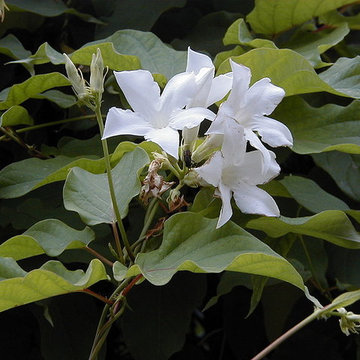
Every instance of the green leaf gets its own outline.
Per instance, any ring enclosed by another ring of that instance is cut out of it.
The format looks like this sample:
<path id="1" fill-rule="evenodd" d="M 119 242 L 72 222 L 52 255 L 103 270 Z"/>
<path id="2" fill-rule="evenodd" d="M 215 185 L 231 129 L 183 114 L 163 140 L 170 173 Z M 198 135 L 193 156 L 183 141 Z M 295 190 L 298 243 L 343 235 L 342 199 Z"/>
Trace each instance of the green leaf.
<path id="1" fill-rule="evenodd" d="M 264 77 L 269 77 L 274 84 L 283 88 L 286 92 L 286 96 L 316 92 L 325 91 L 342 96 L 350 97 L 357 96 L 357 88 L 356 81 L 353 81 L 355 88 L 349 88 L 351 81 L 343 80 L 349 87 L 345 89 L 342 82 L 340 84 L 335 84 L 330 76 L 324 76 L 322 75 L 328 73 L 337 63 L 328 70 L 322 73 L 319 77 L 311 65 L 304 57 L 292 50 L 288 49 L 257 48 L 239 56 L 233 57 L 232 60 L 250 68 L 252 72 L 252 83 Z M 230 62 L 226 61 L 219 66 L 218 73 L 222 74 L 231 71 Z M 347 71 L 340 71 L 345 77 Z M 332 84 L 326 84 L 328 80 Z"/>
<path id="2" fill-rule="evenodd" d="M 291 233 L 307 235 L 326 240 L 340 246 L 353 249 L 360 249 L 360 236 L 345 213 L 337 210 L 327 210 L 312 216 L 306 217 L 290 218 L 282 216 L 278 218 L 270 217 L 261 217 L 251 220 L 246 223 L 246 227 L 251 229 L 264 231 L 268 236 L 276 238 L 281 237 L 286 234 Z"/>
<path id="3" fill-rule="evenodd" d="M 332 311 L 341 307 L 346 307 L 353 304 L 354 303 L 359 300 L 360 300 L 360 290 L 356 290 L 356 291 L 347 292 L 337 297 L 328 305 L 324 308 L 322 312 L 326 314 L 327 312 Z"/>
<path id="4" fill-rule="evenodd" d="M 18 274 L 11 278 L 0 281 L 0 293 L 2 294 L 0 300 L 0 311 L 4 311 L 11 308 L 48 298 L 54 296 L 65 294 L 86 289 L 90 286 L 99 281 L 108 279 L 104 265 L 98 259 L 94 259 L 90 263 L 85 273 L 81 270 L 69 271 L 59 261 L 49 261 L 39 268 L 22 275 Z M 0 258 L 0 274 L 7 271 L 8 267 L 7 258 Z"/>
<path id="5" fill-rule="evenodd" d="M 0 93 L 0 110 L 9 109 L 11 106 L 20 104 L 26 100 L 35 96 L 47 90 L 57 87 L 65 86 L 70 85 L 69 80 L 63 75 L 57 72 L 56 72 L 33 76 L 22 83 L 13 85 L 12 87 L 4 90 Z"/>
<path id="6" fill-rule="evenodd" d="M 336 29 L 325 29 L 319 32 L 314 25 L 308 25 L 303 27 L 293 35 L 289 42 L 287 42 L 281 47 L 286 47 L 294 50 L 305 57 L 309 61 L 311 65 L 317 68 L 330 65 L 326 63 L 322 62 L 320 55 L 344 39 L 344 37 L 350 32 L 348 24 L 344 23 Z"/>
<path id="7" fill-rule="evenodd" d="M 0 257 L 0 282 L 6 279 L 8 279 L 16 277 L 23 277 L 26 275 L 26 271 L 25 271 L 18 265 L 14 259 L 9 257 L 5 258 Z"/>
<path id="8" fill-rule="evenodd" d="M 43 160 L 36 158 L 32 158 L 13 163 L 4 168 L 0 172 L 0 198 L 10 199 L 18 197 L 38 188 L 53 182 L 65 180 L 71 168 L 78 167 L 96 174 L 101 174 L 105 172 L 105 163 L 103 159 L 94 160 L 94 155 L 90 154 L 88 158 L 82 157 L 74 160 L 73 153 L 64 151 L 68 156 L 61 155 L 51 159 Z M 130 142 L 121 142 L 114 152 L 111 157 L 111 163 L 113 167 L 120 160 L 124 153 L 134 150 L 138 145 Z M 138 146 L 150 152 L 158 148 L 149 142 L 144 142 Z M 74 154 L 78 156 L 78 152 Z"/>
<path id="9" fill-rule="evenodd" d="M 12 11 L 20 12 L 24 11 L 34 13 L 42 16 L 49 17 L 53 17 L 61 15 L 65 13 L 71 14 L 76 16 L 80 18 L 85 21 L 99 24 L 103 24 L 101 21 L 88 14 L 82 13 L 72 8 L 68 8 L 62 1 L 44 0 L 7 0 L 6 2 L 9 6 Z"/>
<path id="10" fill-rule="evenodd" d="M 246 24 L 244 19 L 240 18 L 233 23 L 228 29 L 223 39 L 224 45 L 244 45 L 256 48 L 260 47 L 275 48 L 276 50 L 277 46 L 271 41 L 266 39 L 256 38 L 251 34 Z"/>
<path id="11" fill-rule="evenodd" d="M 313 107 L 306 103 L 306 101 L 299 97 L 285 98 L 272 115 L 273 117 L 282 122 L 291 130 L 294 140 L 294 144 L 292 150 L 301 154 L 308 154 L 336 150 L 349 153 L 360 154 L 360 122 L 360 101 L 354 101 L 346 107 L 333 104 L 328 104 L 318 108 Z"/>
<path id="12" fill-rule="evenodd" d="M 101 43 L 108 42 L 112 43 L 116 51 L 122 54 L 137 56 L 141 63 L 141 68 L 148 70 L 154 74 L 159 73 L 165 75 L 169 79 L 176 74 L 185 71 L 187 59 L 187 52 L 183 51 L 177 51 L 171 48 L 168 44 L 164 44 L 157 36 L 150 32 L 143 32 L 135 30 L 119 30 L 112 35 L 104 39 L 95 41 L 87 44 L 82 47 L 97 45 Z"/>
<path id="13" fill-rule="evenodd" d="M 126 311 L 123 316 L 122 321 L 122 329 L 125 341 L 134 359 L 143 360 L 167 360 L 174 352 L 178 351 L 183 347 L 189 327 L 194 309 L 201 305 L 202 300 L 206 292 L 206 278 L 187 273 L 182 273 L 177 276 L 168 284 L 164 286 L 158 287 L 148 283 L 144 283 L 140 286 L 133 289 L 127 298 L 127 302 L 133 311 Z"/>
<path id="14" fill-rule="evenodd" d="M 240 46 L 235 46 L 232 50 L 224 51 L 217 54 L 214 60 L 214 64 L 216 69 L 218 69 L 221 64 L 226 60 L 231 57 L 233 57 L 241 55 L 245 53 L 246 51 Z"/>
<path id="15" fill-rule="evenodd" d="M 7 127 L 7 126 L 26 125 L 31 125 L 33 124 L 33 120 L 26 109 L 24 107 L 17 105 L 11 107 L 3 113 L 1 114 L 0 121 L 0 126 Z"/>
<path id="16" fill-rule="evenodd" d="M 96 38 L 107 36 L 120 29 L 134 29 L 144 31 L 150 31 L 153 26 L 162 13 L 174 7 L 183 7 L 187 1 L 183 0 L 158 0 L 154 2 L 146 0 L 123 0 L 121 1 L 114 2 L 115 8 L 111 15 L 102 19 L 106 22 L 106 26 L 97 27 L 96 32 Z"/>
<path id="17" fill-rule="evenodd" d="M 333 27 L 336 26 L 342 26 L 345 22 L 349 27 L 351 29 L 356 30 L 360 30 L 360 14 L 359 14 L 352 16 L 345 16 L 337 11 L 333 10 L 324 14 L 319 17 L 319 22 L 320 22 Z"/>
<path id="18" fill-rule="evenodd" d="M 8 35 L 1 39 L 0 52 L 1 53 L 13 59 L 22 59 L 27 57 L 32 54 L 31 53 L 30 51 L 26 50 L 18 39 L 12 34 L 8 34 Z M 32 66 L 28 64 L 24 64 L 25 68 L 32 74 L 33 74 L 33 68 Z"/>
<path id="19" fill-rule="evenodd" d="M 78 212 L 83 221 L 89 225 L 93 225 L 103 223 L 112 223 L 116 221 L 115 215 L 111 205 L 111 199 L 106 174 L 92 174 L 80 168 L 73 168 L 66 180 L 63 193 L 64 203 L 66 209 Z M 114 183 L 114 188 L 121 217 L 124 218 L 127 214 L 128 210 L 128 206 L 133 197 L 139 194 L 141 185 L 138 178 L 139 172 L 149 161 L 149 158 L 144 150 L 138 147 L 134 151 L 126 153 L 122 158 L 116 167 L 112 170 L 112 174 Z"/>
<path id="20" fill-rule="evenodd" d="M 99 160 L 80 159 L 74 161 L 74 158 L 59 156 L 55 158 L 46 160 L 41 160 L 37 158 L 32 158 L 13 163 L 9 165 L 0 171 L 0 198 L 13 198 L 21 196 L 41 186 L 51 182 L 65 179 L 68 169 L 72 167 L 71 165 L 66 167 L 66 165 L 73 164 L 73 166 L 79 165 L 79 162 L 85 162 L 88 166 L 89 163 L 98 164 Z M 59 174 L 60 169 L 61 171 L 66 173 L 61 176 Z M 102 172 L 106 169 L 103 163 L 102 168 Z"/>
<path id="21" fill-rule="evenodd" d="M 41 254 L 46 254 L 53 257 L 59 255 L 64 251 L 68 249 L 76 249 L 86 247 L 89 243 L 95 239 L 95 233 L 88 227 L 81 231 L 76 230 L 68 226 L 62 222 L 56 219 L 48 219 L 39 222 L 31 227 L 21 235 L 14 236 L 0 245 L 0 257 L 11 257 L 16 260 L 18 260 Z"/>
<path id="22" fill-rule="evenodd" d="M 341 210 L 345 211 L 350 209 L 346 203 L 334 196 L 328 193 L 321 188 L 317 183 L 312 180 L 303 177 L 295 176 L 286 176 L 284 179 L 280 180 L 280 183 L 285 186 L 286 189 L 295 200 L 301 205 L 310 211 L 314 213 L 318 213 L 327 210 Z"/>
<path id="23" fill-rule="evenodd" d="M 72 61 L 76 64 L 90 65 L 92 56 L 97 51 L 98 47 L 101 51 L 104 63 L 104 65 L 109 67 L 112 70 L 122 71 L 125 70 L 135 70 L 140 68 L 140 64 L 139 59 L 134 56 L 126 54 L 127 55 L 123 55 L 123 51 L 119 52 L 115 47 L 113 43 L 108 41 L 102 41 L 98 43 L 94 42 L 86 45 L 72 53 L 70 57 Z"/>
<path id="24" fill-rule="evenodd" d="M 359 156 L 355 155 L 346 154 L 337 152 L 327 152 L 329 153 L 317 154 L 313 155 L 313 158 L 316 164 L 324 170 L 331 176 L 342 191 L 351 198 L 360 201 L 360 190 L 359 186 L 360 170 L 360 160 Z"/>
<path id="25" fill-rule="evenodd" d="M 49 61 L 55 65 L 64 64 L 64 56 L 51 47 L 47 42 L 41 44 L 35 54 L 31 55 L 31 53 L 21 57 L 17 57 L 17 60 L 8 63 L 17 63 L 21 64 L 28 69 L 31 75 L 35 75 L 34 69 L 34 65 L 44 64 L 49 62 Z"/>
<path id="26" fill-rule="evenodd" d="M 34 98 L 39 99 L 46 99 L 52 102 L 53 102 L 60 107 L 64 108 L 68 108 L 76 104 L 77 100 L 75 96 L 66 94 L 58 90 L 49 90 L 34 96 Z"/>
<path id="27" fill-rule="evenodd" d="M 226 270 L 273 277 L 290 283 L 303 290 L 303 283 L 301 277 L 289 263 L 265 244 L 232 222 L 227 223 L 221 229 L 216 229 L 217 219 L 207 219 L 196 213 L 187 212 L 174 215 L 166 221 L 164 228 L 163 242 L 157 250 L 147 253 L 138 254 L 135 263 L 129 270 L 126 276 L 132 276 L 141 272 L 148 281 L 155 285 L 165 285 L 177 271 L 185 270 L 197 273 L 219 273 Z"/>
<path id="28" fill-rule="evenodd" d="M 313 18 L 340 7 L 353 2 L 352 0 L 278 0 L 255 0 L 255 7 L 247 17 L 247 20 L 250 24 L 253 30 L 257 33 L 268 34 L 270 35 L 279 33 L 301 24 Z"/>
<path id="29" fill-rule="evenodd" d="M 357 56 L 353 58 L 347 58 L 343 57 L 338 59 L 329 69 L 323 72 L 319 75 L 321 79 L 338 91 L 350 97 L 356 98 L 360 98 L 360 56 Z"/>

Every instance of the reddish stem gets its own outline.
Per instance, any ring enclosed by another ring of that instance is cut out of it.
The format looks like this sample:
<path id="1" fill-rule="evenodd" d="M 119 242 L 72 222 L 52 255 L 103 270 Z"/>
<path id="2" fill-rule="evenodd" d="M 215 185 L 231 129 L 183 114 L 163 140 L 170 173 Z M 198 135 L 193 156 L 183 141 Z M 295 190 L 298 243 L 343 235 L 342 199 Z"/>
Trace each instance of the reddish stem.
<path id="1" fill-rule="evenodd" d="M 100 300 L 109 305 L 112 305 L 114 303 L 113 301 L 108 299 L 97 293 L 96 293 L 89 289 L 82 289 L 84 290 L 79 290 L 79 292 L 82 292 L 90 295 Z"/>
<path id="2" fill-rule="evenodd" d="M 84 249 L 99 259 L 104 263 L 112 267 L 115 264 L 109 260 L 99 253 L 93 249 L 87 246 Z"/>

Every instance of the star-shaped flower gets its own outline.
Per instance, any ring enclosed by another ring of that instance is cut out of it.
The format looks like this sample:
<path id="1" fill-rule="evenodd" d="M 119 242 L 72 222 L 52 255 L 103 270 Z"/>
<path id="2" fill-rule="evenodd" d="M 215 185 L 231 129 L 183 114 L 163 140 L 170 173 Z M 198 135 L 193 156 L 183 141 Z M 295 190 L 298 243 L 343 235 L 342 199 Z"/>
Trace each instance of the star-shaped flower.
<path id="1" fill-rule="evenodd" d="M 244 128 L 233 120 L 227 122 L 224 128 L 224 138 L 221 150 L 216 152 L 206 164 L 194 170 L 208 183 L 216 187 L 215 194 L 220 197 L 222 201 L 222 205 L 217 226 L 218 228 L 225 224 L 232 216 L 231 197 L 233 196 L 236 204 L 241 211 L 245 213 L 266 215 L 267 216 L 280 216 L 279 210 L 273 198 L 263 190 L 255 186 L 268 182 L 280 173 L 280 168 L 275 159 L 275 154 L 270 151 L 269 154 L 271 160 L 269 164 L 266 172 L 262 172 L 264 158 L 259 150 L 246 152 L 246 142 Z"/>
<path id="2" fill-rule="evenodd" d="M 214 77 L 215 73 L 215 68 L 211 59 L 207 55 L 196 52 L 188 48 L 188 54 L 186 72 L 191 73 L 195 75 L 197 90 L 191 101 L 187 106 L 187 108 L 196 107 L 204 107 L 206 108 L 223 98 L 230 91 L 232 84 L 232 73 L 223 74 L 216 77 Z M 199 126 L 190 129 L 186 126 L 183 131 L 184 144 L 191 146 L 195 141 L 198 135 Z M 205 69 L 207 69 L 207 76 L 203 75 Z"/>
<path id="3" fill-rule="evenodd" d="M 207 134 L 224 134 L 224 123 L 232 119 L 237 121 L 244 129 L 245 138 L 250 142 L 252 146 L 260 150 L 264 157 L 264 172 L 271 159 L 270 154 L 256 134 L 260 135 L 262 141 L 273 147 L 284 146 L 292 146 L 293 142 L 291 133 L 285 125 L 278 121 L 266 116 L 271 114 L 286 94 L 283 89 L 272 84 L 269 78 L 260 79 L 249 88 L 251 76 L 250 69 L 242 65 L 236 63 L 230 60 L 231 66 L 233 73 L 233 80 L 232 89 L 227 100 L 221 104 L 217 117 L 208 130 Z"/>
<path id="4" fill-rule="evenodd" d="M 177 159 L 178 158 L 179 136 L 178 130 L 183 130 L 184 127 L 191 128 L 199 125 L 204 118 L 214 119 L 214 115 L 211 111 L 201 107 L 193 107 L 189 109 L 184 109 L 192 100 L 197 90 L 196 79 L 195 74 L 186 72 L 173 76 L 166 85 L 161 95 L 159 86 L 154 80 L 150 72 L 145 70 L 114 72 L 117 81 L 133 111 L 120 109 L 113 107 L 108 111 L 103 138 L 106 138 L 117 135 L 133 135 L 144 136 L 146 140 L 152 141 L 161 146 L 163 150 Z M 202 69 L 202 76 L 206 77 L 210 69 Z"/>

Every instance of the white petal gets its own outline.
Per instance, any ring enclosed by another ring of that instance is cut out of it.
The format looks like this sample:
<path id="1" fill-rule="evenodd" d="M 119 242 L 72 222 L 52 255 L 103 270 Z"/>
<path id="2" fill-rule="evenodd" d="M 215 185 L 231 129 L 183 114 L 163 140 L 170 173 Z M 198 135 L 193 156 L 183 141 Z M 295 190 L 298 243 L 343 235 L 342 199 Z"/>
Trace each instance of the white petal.
<path id="1" fill-rule="evenodd" d="M 190 47 L 188 48 L 188 52 L 187 63 L 186 72 L 194 72 L 195 74 L 199 72 L 201 68 L 205 67 L 214 69 L 214 65 L 213 65 L 212 61 L 207 55 L 196 52 L 190 49 Z"/>
<path id="2" fill-rule="evenodd" d="M 169 127 L 158 129 L 153 129 L 145 135 L 146 140 L 152 141 L 160 146 L 164 151 L 172 156 L 176 159 L 178 159 L 179 139 L 179 135 L 178 131 L 173 129 Z"/>
<path id="3" fill-rule="evenodd" d="M 228 73 L 226 74 L 220 75 L 214 78 L 212 82 L 209 94 L 207 99 L 207 103 L 204 105 L 207 107 L 224 98 L 225 96 L 230 90 L 231 89 L 233 80 L 232 73 Z"/>
<path id="4" fill-rule="evenodd" d="M 128 102 L 135 112 L 143 114 L 146 118 L 150 119 L 159 108 L 160 96 L 160 89 L 158 85 L 154 80 L 150 72 L 145 70 L 136 70 L 130 71 L 114 72 L 116 79 Z"/>
<path id="5" fill-rule="evenodd" d="M 244 213 L 257 214 L 276 217 L 280 216 L 280 213 L 276 203 L 272 197 L 268 193 L 263 190 L 256 187 L 256 186 L 243 183 L 240 183 L 236 188 L 232 189 L 234 193 L 233 195 L 236 203 L 239 209 Z"/>
<path id="6" fill-rule="evenodd" d="M 211 159 L 202 166 L 198 168 L 194 169 L 199 175 L 202 178 L 209 184 L 215 186 L 213 187 L 218 187 L 220 183 L 221 179 L 222 170 L 223 164 L 223 158 L 220 152 L 218 150 L 211 158 Z"/>
<path id="7" fill-rule="evenodd" d="M 223 155 L 224 159 L 224 166 L 229 167 L 240 164 L 243 160 L 245 154 L 247 141 L 246 141 L 244 132 L 244 128 L 234 120 L 230 120 L 225 122 L 224 127 L 224 136 L 221 151 Z"/>
<path id="8" fill-rule="evenodd" d="M 221 197 L 222 203 L 222 207 L 219 215 L 219 219 L 216 228 L 220 228 L 222 226 L 228 221 L 229 221 L 233 213 L 231 205 L 231 196 L 232 194 L 231 189 L 220 183 L 218 189 Z"/>
<path id="9" fill-rule="evenodd" d="M 175 110 L 181 109 L 188 105 L 193 97 L 197 90 L 195 76 L 193 73 L 180 73 L 171 78 L 166 85 L 161 96 L 160 103 L 161 112 L 164 114 L 169 115 Z"/>
<path id="10" fill-rule="evenodd" d="M 194 93 L 193 97 L 187 107 L 207 107 L 209 94 L 212 85 L 214 74 L 214 69 L 210 68 L 202 68 L 195 76 L 196 87 L 196 91 Z"/>
<path id="11" fill-rule="evenodd" d="M 241 181 L 253 185 L 263 184 L 269 181 L 275 177 L 280 173 L 280 167 L 277 163 L 275 159 L 275 154 L 269 150 L 271 161 L 268 165 L 268 170 L 264 173 L 262 172 L 264 159 L 262 153 L 258 150 L 254 150 L 256 151 L 247 152 L 244 157 L 244 162 L 243 160 L 242 167 L 247 170 L 241 173 Z"/>
<path id="12" fill-rule="evenodd" d="M 281 101 L 285 95 L 285 91 L 281 88 L 272 84 L 270 78 L 263 78 L 258 81 L 254 84 L 251 87 L 247 92 L 246 97 L 246 107 L 250 113 L 261 115 L 268 115 L 272 113 L 276 107 Z"/>
<path id="13" fill-rule="evenodd" d="M 253 131 L 249 129 L 245 129 L 245 137 L 250 143 L 253 147 L 261 151 L 263 158 L 263 168 L 262 173 L 265 174 L 271 166 L 272 159 L 271 158 L 270 152 L 263 144 L 258 137 Z"/>
<path id="14" fill-rule="evenodd" d="M 215 119 L 211 124 L 209 128 L 206 132 L 205 135 L 216 134 L 224 134 L 224 128 L 226 124 L 227 121 L 231 121 L 233 119 L 223 116 L 219 116 L 219 111 Z"/>
<path id="15" fill-rule="evenodd" d="M 207 109 L 200 107 L 191 108 L 174 112 L 170 119 L 169 124 L 173 129 L 182 130 L 186 127 L 187 128 L 192 128 L 199 125 L 205 118 L 212 120 L 215 118 L 215 114 L 211 111 Z"/>
<path id="16" fill-rule="evenodd" d="M 293 146 L 293 140 L 292 135 L 289 129 L 282 123 L 274 119 L 263 116 L 259 117 L 255 117 L 253 122 L 252 129 L 257 131 L 261 137 L 263 142 L 268 144 L 273 147 L 284 146 Z"/>
<path id="17" fill-rule="evenodd" d="M 132 135 L 143 136 L 151 130 L 152 128 L 148 122 L 140 115 L 130 110 L 125 110 L 112 107 L 109 111 L 107 115 L 103 137 L 103 139 L 114 136 L 119 135 Z"/>
<path id="18" fill-rule="evenodd" d="M 232 89 L 228 98 L 226 102 L 230 106 L 234 108 L 236 112 L 243 103 L 245 99 L 246 92 L 247 92 L 249 87 L 251 76 L 251 72 L 249 68 L 240 64 L 238 64 L 230 60 L 231 68 L 232 68 L 233 76 Z"/>

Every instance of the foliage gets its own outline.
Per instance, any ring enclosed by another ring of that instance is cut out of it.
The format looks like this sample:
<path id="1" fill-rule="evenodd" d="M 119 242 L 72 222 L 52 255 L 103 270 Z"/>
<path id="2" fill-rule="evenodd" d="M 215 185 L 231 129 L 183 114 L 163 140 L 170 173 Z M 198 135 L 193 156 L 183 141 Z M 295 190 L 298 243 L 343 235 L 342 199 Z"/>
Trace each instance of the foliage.
<path id="1" fill-rule="evenodd" d="M 359 313 L 359 223 L 360 87 L 359 4 L 344 0 L 196 0 L 66 1 L 0 0 L 0 56 L 2 60 L 0 98 L 0 202 L 0 312 L 1 326 L 17 336 L 1 335 L 2 359 L 136 359 L 246 359 L 255 356 L 263 347 L 304 317 L 304 324 L 321 317 L 338 317 L 343 334 L 357 333 L 360 316 L 343 308 L 350 306 Z M 331 321 L 309 325 L 302 337 L 296 336 L 273 353 L 272 359 L 356 358 L 360 344 L 354 337 L 345 339 Z M 195 61 L 207 64 L 196 70 Z M 330 340 L 338 350 L 326 346 Z"/>

